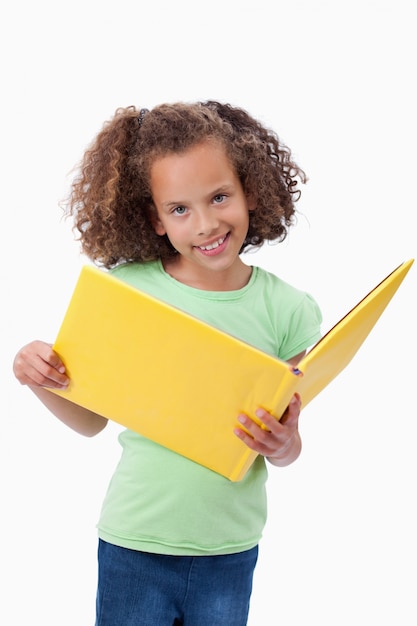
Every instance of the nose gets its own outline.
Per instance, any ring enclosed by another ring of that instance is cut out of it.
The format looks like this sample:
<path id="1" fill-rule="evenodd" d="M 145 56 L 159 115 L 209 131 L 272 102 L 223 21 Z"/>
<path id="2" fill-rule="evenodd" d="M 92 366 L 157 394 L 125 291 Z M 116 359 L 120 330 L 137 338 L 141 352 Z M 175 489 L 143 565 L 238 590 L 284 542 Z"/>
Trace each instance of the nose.
<path id="1" fill-rule="evenodd" d="M 218 228 L 219 224 L 219 220 L 217 215 L 215 211 L 211 208 L 205 208 L 196 212 L 195 217 L 195 226 L 197 235 L 203 235 L 207 236 L 213 232 Z"/>

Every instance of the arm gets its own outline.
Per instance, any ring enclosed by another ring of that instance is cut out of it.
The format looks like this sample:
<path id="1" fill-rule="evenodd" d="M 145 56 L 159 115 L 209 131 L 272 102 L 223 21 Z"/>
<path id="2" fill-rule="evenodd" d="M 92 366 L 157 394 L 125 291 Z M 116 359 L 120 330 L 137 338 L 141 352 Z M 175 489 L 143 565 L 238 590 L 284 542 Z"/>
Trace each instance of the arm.
<path id="1" fill-rule="evenodd" d="M 263 427 L 259 426 L 246 415 L 242 414 L 238 418 L 240 422 L 248 432 L 241 429 L 235 429 L 235 434 L 250 448 L 266 457 L 270 463 L 276 466 L 287 466 L 296 460 L 300 454 L 302 445 L 298 427 L 299 416 L 301 409 L 301 401 L 299 395 L 295 394 L 291 400 L 289 405 L 280 421 L 263 409 L 257 409 L 256 414 L 262 423 Z M 306 352 L 302 352 L 288 361 L 291 365 L 296 366 Z"/>
<path id="2" fill-rule="evenodd" d="M 65 367 L 58 355 L 54 352 L 49 344 L 39 341 L 33 341 L 22 348 L 15 357 L 13 365 L 13 371 L 18 381 L 23 385 L 27 385 L 31 390 L 52 413 L 65 424 L 80 434 L 90 437 L 100 432 L 106 425 L 108 420 L 104 417 L 75 404 L 64 398 L 48 391 L 47 388 L 65 389 L 68 385 L 69 380 L 65 373 Z"/>

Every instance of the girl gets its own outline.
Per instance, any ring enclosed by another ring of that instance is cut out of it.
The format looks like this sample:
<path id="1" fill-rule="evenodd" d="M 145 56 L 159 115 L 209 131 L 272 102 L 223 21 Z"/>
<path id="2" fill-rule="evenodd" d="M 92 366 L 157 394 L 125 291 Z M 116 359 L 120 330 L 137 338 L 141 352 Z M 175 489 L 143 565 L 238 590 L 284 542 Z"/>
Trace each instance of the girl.
<path id="1" fill-rule="evenodd" d="M 213 101 L 193 104 L 165 104 L 150 110 L 118 109 L 85 153 L 67 205 L 67 216 L 73 217 L 84 254 L 125 281 L 216 326 L 269 353 L 296 364 L 309 346 L 318 341 L 321 316 L 314 299 L 273 275 L 243 262 L 241 252 L 268 241 L 283 241 L 293 220 L 300 182 L 305 182 L 305 173 L 293 162 L 290 151 L 277 137 L 242 109 Z M 265 485 L 267 474 L 265 459 L 274 466 L 287 466 L 299 456 L 301 445 L 298 427 L 301 400 L 295 395 L 280 422 L 260 408 L 257 412 L 263 428 L 244 415 L 237 416 L 243 428 L 234 430 L 237 437 L 260 455 L 242 481 L 235 483 L 128 430 L 121 433 L 122 457 L 110 483 L 98 523 L 99 565 L 96 626 L 171 626 L 175 623 L 191 626 L 242 626 L 246 624 L 258 545 L 266 519 Z M 47 391 L 48 387 L 65 388 L 68 383 L 64 364 L 47 343 L 35 341 L 20 349 L 14 361 L 14 372 L 60 420 L 80 433 L 92 437 L 105 427 L 108 420 Z M 183 376 L 173 369 L 172 376 Z M 212 393 L 207 379 L 207 394 Z"/>

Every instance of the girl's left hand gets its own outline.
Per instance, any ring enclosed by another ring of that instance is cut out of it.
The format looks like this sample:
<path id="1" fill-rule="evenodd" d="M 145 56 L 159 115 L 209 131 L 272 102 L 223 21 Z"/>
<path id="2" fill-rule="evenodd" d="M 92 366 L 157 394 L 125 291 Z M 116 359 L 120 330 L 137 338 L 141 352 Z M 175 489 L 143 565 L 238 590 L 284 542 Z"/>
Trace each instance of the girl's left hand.
<path id="1" fill-rule="evenodd" d="M 262 408 L 257 409 L 256 414 L 263 426 L 259 425 L 246 415 L 242 414 L 237 417 L 239 421 L 245 429 L 236 428 L 234 432 L 249 448 L 266 457 L 272 464 L 282 466 L 290 464 L 299 456 L 301 449 L 301 441 L 298 430 L 298 423 L 301 406 L 301 401 L 299 395 L 295 394 L 291 400 L 290 403 L 281 420 L 277 419 Z"/>

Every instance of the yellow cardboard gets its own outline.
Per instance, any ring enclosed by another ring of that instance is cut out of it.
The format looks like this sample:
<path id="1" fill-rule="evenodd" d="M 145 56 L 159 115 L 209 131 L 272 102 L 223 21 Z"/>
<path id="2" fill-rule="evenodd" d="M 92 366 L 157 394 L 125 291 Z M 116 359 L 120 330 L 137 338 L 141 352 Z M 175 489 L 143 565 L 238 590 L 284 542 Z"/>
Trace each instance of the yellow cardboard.
<path id="1" fill-rule="evenodd" d="M 296 371 L 287 363 L 271 356 L 133 287 L 103 271 L 91 266 L 83 266 L 53 348 L 65 363 L 71 382 L 67 390 L 49 390 L 139 433 L 234 481 L 241 480 L 257 456 L 233 432 L 239 413 L 244 412 L 257 421 L 254 411 L 261 405 L 279 419 L 296 391 L 300 394 L 304 407 L 345 368 L 362 344 L 398 288 L 413 263 L 412 258 L 392 272 L 321 339 L 300 362 Z"/>

